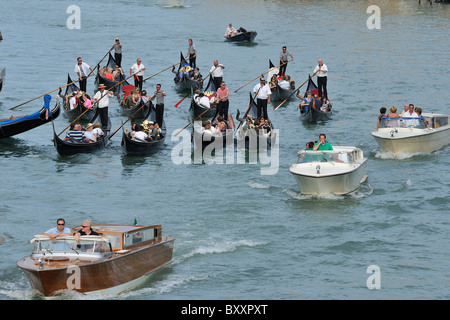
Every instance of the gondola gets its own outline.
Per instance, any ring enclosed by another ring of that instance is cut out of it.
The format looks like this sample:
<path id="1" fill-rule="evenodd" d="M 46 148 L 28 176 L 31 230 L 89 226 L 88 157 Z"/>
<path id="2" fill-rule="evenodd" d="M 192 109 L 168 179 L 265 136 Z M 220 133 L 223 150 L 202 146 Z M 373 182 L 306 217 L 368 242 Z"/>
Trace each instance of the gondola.
<path id="1" fill-rule="evenodd" d="M 75 83 L 71 83 L 73 82 L 69 74 L 66 89 L 63 99 L 64 100 L 63 105 L 64 113 L 67 118 L 72 121 L 76 119 L 81 115 L 80 120 L 90 120 L 96 112 L 95 108 L 93 104 L 89 111 L 88 108 L 84 106 L 83 102 L 77 96 L 77 107 L 73 109 L 70 109 L 69 100 L 74 94 L 78 96 L 81 94 L 81 91 Z M 87 95 L 88 99 L 90 97 Z"/>
<path id="2" fill-rule="evenodd" d="M 244 32 L 240 32 L 233 36 L 225 37 L 227 36 L 224 37 L 226 41 L 231 42 L 253 42 L 256 36 L 257 36 L 257 32 L 255 31 L 246 31 Z"/>
<path id="3" fill-rule="evenodd" d="M 122 140 L 121 144 L 127 154 L 136 155 L 142 155 L 151 154 L 157 151 L 164 143 L 166 136 L 166 125 L 164 119 L 161 128 L 161 135 L 159 138 L 152 141 L 145 141 L 133 140 L 131 137 L 130 132 L 125 131 L 122 126 Z M 156 110 L 152 102 L 149 100 L 149 107 L 144 119 L 139 119 L 139 122 L 143 122 L 146 120 L 156 123 Z"/>
<path id="4" fill-rule="evenodd" d="M 120 99 L 121 101 L 120 95 L 123 91 L 124 93 L 123 87 L 126 86 L 130 86 L 130 84 L 127 80 L 123 81 L 125 79 L 123 75 L 119 78 L 114 79 L 114 81 L 110 79 L 106 78 L 102 76 L 100 71 L 102 70 L 98 64 L 97 68 L 98 70 L 95 81 L 95 86 L 97 89 L 100 84 L 104 84 L 107 89 L 113 88 L 110 90 L 116 95 L 120 102 Z M 103 67 L 110 68 L 114 71 L 117 64 L 110 52 L 107 64 Z"/>
<path id="5" fill-rule="evenodd" d="M 35 128 L 55 119 L 59 116 L 60 112 L 60 103 L 58 98 L 56 98 L 56 103 L 55 107 L 51 111 L 49 106 L 51 98 L 51 95 L 44 95 L 44 107 L 39 111 L 32 114 L 20 117 L 13 117 L 6 119 L 0 120 L 0 139 L 10 137 L 27 131 Z"/>
<path id="6" fill-rule="evenodd" d="M 103 129 L 104 134 L 102 137 L 98 138 L 96 142 L 88 143 L 78 143 L 64 140 L 66 139 L 62 139 L 58 136 L 55 130 L 54 123 L 52 122 L 53 127 L 54 137 L 53 141 L 58 153 L 61 155 L 72 155 L 80 153 L 91 153 L 99 150 L 104 148 L 109 140 L 109 137 L 111 129 L 111 122 L 108 116 L 108 124 L 106 129 Z M 99 113 L 98 108 L 94 116 L 90 122 L 93 123 L 97 122 L 101 122 Z"/>
<path id="7" fill-rule="evenodd" d="M 301 120 L 309 123 L 313 123 L 321 121 L 326 121 L 331 120 L 332 116 L 331 101 L 330 104 L 330 111 L 325 112 L 319 109 L 320 108 L 315 108 L 309 107 L 307 111 L 306 112 L 300 108 L 300 114 Z M 309 78 L 307 88 L 304 96 L 306 97 L 307 93 L 310 92 L 313 96 L 317 94 L 318 94 L 318 89 L 316 85 L 309 75 Z"/>
<path id="8" fill-rule="evenodd" d="M 212 77 L 209 78 L 208 84 L 203 92 L 210 100 L 210 108 L 205 107 L 199 104 L 197 100 L 197 93 L 195 89 L 191 89 L 192 94 L 193 98 L 191 99 L 191 103 L 189 111 L 190 113 L 191 121 L 198 121 L 211 120 L 215 118 L 217 111 L 217 106 L 215 102 L 216 90 Z"/>
<path id="9" fill-rule="evenodd" d="M 180 53 L 180 62 L 179 67 L 175 75 L 174 80 L 176 90 L 179 91 L 189 90 L 197 88 L 201 89 L 203 84 L 201 80 L 194 80 L 189 77 L 191 76 L 187 76 L 186 73 L 182 73 L 182 76 L 180 76 L 180 72 L 184 66 L 188 75 L 194 74 L 193 73 L 193 71 L 190 65 L 186 60 L 181 52 Z"/>
<path id="10" fill-rule="evenodd" d="M 293 93 L 295 89 L 295 87 L 291 84 L 290 88 L 288 89 L 282 88 L 277 84 L 275 88 L 271 88 L 272 93 L 271 96 L 271 101 L 283 101 L 290 98 L 294 96 Z M 269 71 L 267 82 L 270 83 L 271 79 L 271 78 L 275 73 L 275 76 L 278 72 L 278 69 L 276 69 L 270 72 Z M 269 69 L 272 69 L 276 67 L 273 64 L 269 58 Z"/>
<path id="11" fill-rule="evenodd" d="M 0 72 L 0 93 L 3 87 L 5 76 L 5 68 L 3 68 Z"/>
<path id="12" fill-rule="evenodd" d="M 248 150 L 256 150 L 260 148 L 268 148 L 275 144 L 276 137 L 276 133 L 274 129 L 272 121 L 268 119 L 271 130 L 270 129 L 270 134 L 264 133 L 260 130 L 256 131 L 255 129 L 247 129 L 245 125 L 247 115 L 250 115 L 252 119 L 257 119 L 257 106 L 255 102 L 251 92 L 249 93 L 250 99 L 248 113 L 245 113 L 242 118 L 244 122 L 237 128 L 237 132 L 235 132 L 235 141 L 239 149 L 243 147 Z M 265 142 L 260 141 L 261 138 L 265 138 Z M 239 120 L 238 116 L 235 118 Z"/>

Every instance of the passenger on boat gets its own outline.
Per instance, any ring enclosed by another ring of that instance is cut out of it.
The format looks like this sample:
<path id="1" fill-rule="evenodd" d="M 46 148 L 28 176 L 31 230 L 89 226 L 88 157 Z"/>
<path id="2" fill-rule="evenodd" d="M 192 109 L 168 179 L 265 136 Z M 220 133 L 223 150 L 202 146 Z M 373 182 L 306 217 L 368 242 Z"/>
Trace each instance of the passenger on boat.
<path id="1" fill-rule="evenodd" d="M 318 151 L 325 150 L 333 150 L 331 144 L 326 141 L 326 135 L 322 133 L 322 134 L 319 135 L 319 142 L 318 142 L 313 146 L 313 150 L 315 151 L 320 150 Z"/>
<path id="2" fill-rule="evenodd" d="M 136 105 L 140 99 L 139 88 L 135 87 L 132 91 L 132 93 L 127 96 L 124 103 L 124 107 L 130 109 Z"/>
<path id="3" fill-rule="evenodd" d="M 381 119 L 385 116 L 387 109 L 385 107 L 381 107 L 380 109 L 380 113 L 378 117 L 377 123 L 377 127 L 376 127 L 375 131 L 377 131 L 381 122 Z"/>
<path id="4" fill-rule="evenodd" d="M 307 141 L 305 148 L 305 150 L 309 150 L 307 151 L 311 150 L 312 151 L 314 146 L 314 142 L 312 141 L 308 142 Z"/>
<path id="5" fill-rule="evenodd" d="M 321 100 L 317 94 L 315 94 L 311 104 L 313 108 L 317 110 L 321 110 L 322 105 L 322 101 Z"/>
<path id="6" fill-rule="evenodd" d="M 262 131 L 263 129 L 263 133 L 268 134 L 272 133 L 271 132 L 271 127 L 269 123 L 269 120 L 267 119 L 262 119 L 262 123 L 260 120 L 261 126 Z"/>
<path id="7" fill-rule="evenodd" d="M 295 81 L 290 79 L 292 78 L 288 75 L 286 75 L 286 81 L 289 83 L 290 87 L 291 90 L 295 90 Z"/>
<path id="8" fill-rule="evenodd" d="M 73 130 L 70 130 L 67 132 L 65 140 L 68 141 L 70 141 L 76 143 L 84 143 L 82 142 L 90 143 L 91 141 L 85 137 L 85 135 L 83 131 L 82 132 L 82 127 L 80 123 L 76 123 L 73 128 Z"/>
<path id="9" fill-rule="evenodd" d="M 220 130 L 224 129 L 224 132 L 228 127 L 228 123 L 225 121 L 223 116 L 219 115 L 216 119 L 216 127 L 220 126 L 221 129 Z"/>
<path id="10" fill-rule="evenodd" d="M 145 142 L 151 141 L 154 139 L 148 135 L 144 130 L 144 127 L 141 125 L 137 125 L 134 133 L 132 136 L 132 140 L 139 141 L 147 141 Z"/>
<path id="11" fill-rule="evenodd" d="M 270 89 L 273 90 L 277 87 L 278 83 L 277 75 L 275 74 L 273 74 L 271 78 L 271 80 L 269 84 Z"/>
<path id="12" fill-rule="evenodd" d="M 93 128 L 93 132 L 96 133 L 97 137 L 97 139 L 104 135 L 104 133 L 102 129 L 101 128 L 100 122 L 95 122 Z"/>
<path id="13" fill-rule="evenodd" d="M 280 81 L 278 85 L 283 89 L 288 90 L 290 89 L 290 85 L 288 81 L 286 80 L 286 76 L 283 76 L 282 80 Z"/>
<path id="14" fill-rule="evenodd" d="M 400 117 L 403 117 L 406 112 L 409 111 L 409 104 L 405 104 L 404 106 L 404 110 L 400 113 Z"/>
<path id="15" fill-rule="evenodd" d="M 123 80 L 124 76 L 124 74 L 122 68 L 118 67 L 116 64 L 115 69 L 113 73 L 114 81 L 119 82 Z"/>
<path id="16" fill-rule="evenodd" d="M 403 114 L 403 117 L 412 118 L 417 118 L 418 116 L 418 115 L 414 110 L 414 106 L 413 104 L 409 104 L 409 108 L 408 111 Z M 404 119 L 403 121 L 403 125 L 407 127 L 414 126 L 418 125 L 417 124 L 417 120 L 413 119 Z"/>
<path id="17" fill-rule="evenodd" d="M 58 237 L 62 237 L 69 236 L 71 235 L 70 230 L 69 228 L 65 227 L 65 221 L 62 217 L 57 220 L 57 224 L 56 227 L 50 229 L 43 233 L 41 234 L 47 236 L 53 241 Z"/>
<path id="18" fill-rule="evenodd" d="M 199 69 L 200 68 L 196 67 L 195 66 L 193 74 L 191 75 L 191 79 L 196 81 L 200 81 L 202 80 L 202 76 L 199 71 Z"/>
<path id="19" fill-rule="evenodd" d="M 322 105 L 320 110 L 324 112 L 328 112 L 331 111 L 331 104 L 327 98 L 323 96 L 321 99 Z"/>
<path id="20" fill-rule="evenodd" d="M 390 112 L 387 115 L 388 118 L 398 118 L 399 116 L 399 114 L 397 112 L 397 107 L 395 106 L 391 106 L 389 109 Z M 398 119 L 388 119 L 387 121 L 386 119 L 385 126 L 388 127 L 397 127 L 399 126 Z"/>
<path id="21" fill-rule="evenodd" d="M 209 98 L 202 92 L 199 95 L 199 101 L 198 103 L 199 105 L 209 109 L 211 107 Z"/>
<path id="22" fill-rule="evenodd" d="M 112 71 L 112 69 L 108 67 L 107 69 L 106 67 L 105 78 L 109 80 L 114 81 L 113 69 Z"/>
<path id="23" fill-rule="evenodd" d="M 429 127 L 429 126 L 428 122 L 427 122 L 422 114 L 422 108 L 418 107 L 415 110 L 419 119 L 419 121 L 418 125 L 421 127 Z"/>
<path id="24" fill-rule="evenodd" d="M 84 106 L 89 109 L 90 108 L 92 107 L 93 102 L 91 98 L 84 92 L 82 92 L 82 101 Z"/>
<path id="25" fill-rule="evenodd" d="M 153 123 L 155 122 L 151 121 L 148 124 L 148 133 L 151 139 L 153 140 L 157 139 L 158 135 L 158 130 L 155 125 L 158 125 L 158 123 Z"/>
<path id="26" fill-rule="evenodd" d="M 88 123 L 88 124 L 84 133 L 85 137 L 91 141 L 92 142 L 96 142 L 97 140 L 97 136 L 96 132 L 93 131 L 94 125 L 92 123 Z"/>
<path id="27" fill-rule="evenodd" d="M 163 133 L 158 123 L 155 123 L 154 126 L 156 130 L 156 138 L 154 139 L 158 140 L 163 138 Z"/>
<path id="28" fill-rule="evenodd" d="M 233 36 L 237 34 L 237 32 L 234 28 L 230 22 L 229 25 L 224 36 L 227 37 Z"/>
<path id="29" fill-rule="evenodd" d="M 205 124 L 203 133 L 211 135 L 213 135 L 215 131 L 215 128 L 213 128 L 210 121 L 207 121 Z"/>
<path id="30" fill-rule="evenodd" d="M 69 109 L 72 110 L 76 108 L 77 106 L 77 102 L 76 93 L 74 92 L 72 96 L 69 99 Z"/>
<path id="31" fill-rule="evenodd" d="M 80 240 L 80 236 L 88 235 L 93 236 L 100 236 L 100 234 L 93 230 L 91 226 L 91 222 L 87 220 L 86 220 L 82 222 L 81 229 L 76 232 L 74 236 L 75 241 L 79 242 Z M 83 250 L 87 250 L 92 248 L 92 245 L 85 245 L 81 246 L 84 247 Z"/>

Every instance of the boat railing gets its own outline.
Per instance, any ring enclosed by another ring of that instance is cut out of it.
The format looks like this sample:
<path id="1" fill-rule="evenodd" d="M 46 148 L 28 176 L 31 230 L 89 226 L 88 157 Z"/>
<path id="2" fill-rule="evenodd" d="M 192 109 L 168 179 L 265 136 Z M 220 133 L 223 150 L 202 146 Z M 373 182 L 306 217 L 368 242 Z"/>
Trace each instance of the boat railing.
<path id="1" fill-rule="evenodd" d="M 99 236 L 80 236 L 77 242 L 74 236 L 59 237 L 53 240 L 51 240 L 48 236 L 36 235 L 30 242 L 34 244 L 32 255 L 34 257 L 44 256 L 49 257 L 55 256 L 76 257 L 80 258 L 88 256 L 91 258 L 94 257 L 101 258 L 113 252 L 110 245 L 109 239 Z"/>
<path id="2" fill-rule="evenodd" d="M 433 127 L 433 124 L 428 121 L 424 118 L 420 117 L 383 117 L 380 123 L 379 128 L 407 128 L 426 129 L 430 127 Z"/>
<path id="3" fill-rule="evenodd" d="M 340 151 L 332 150 L 315 151 L 309 150 L 302 150 L 297 153 L 298 156 L 297 163 L 319 162 L 342 163 L 351 164 L 357 162 L 362 156 L 361 151 L 354 149 L 356 150 L 344 150 L 346 151 L 338 150 Z"/>

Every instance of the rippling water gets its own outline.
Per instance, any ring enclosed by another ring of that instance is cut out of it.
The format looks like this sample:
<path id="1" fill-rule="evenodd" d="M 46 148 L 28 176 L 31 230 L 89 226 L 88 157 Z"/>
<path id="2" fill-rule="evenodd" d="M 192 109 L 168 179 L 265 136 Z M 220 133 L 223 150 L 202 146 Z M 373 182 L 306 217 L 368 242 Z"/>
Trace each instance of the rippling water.
<path id="1" fill-rule="evenodd" d="M 93 67 L 111 46 L 115 37 L 120 37 L 124 47 L 123 65 L 126 71 L 139 56 L 146 68 L 146 77 L 178 62 L 180 50 L 186 53 L 188 38 L 192 38 L 199 52 L 197 62 L 203 74 L 207 74 L 215 58 L 226 66 L 224 78 L 230 90 L 230 113 L 248 107 L 248 94 L 255 82 L 236 92 L 232 92 L 268 69 L 268 60 L 277 61 L 282 46 L 286 45 L 296 60 L 288 65 L 287 73 L 300 85 L 322 57 L 329 68 L 328 90 L 335 109 L 334 119 L 326 124 L 303 125 L 295 108 L 300 101 L 289 102 L 268 114 L 280 132 L 279 167 L 275 175 L 261 175 L 264 164 L 174 164 L 171 154 L 178 141 L 169 139 L 159 153 L 150 157 L 125 156 L 120 145 L 120 134 L 115 135 L 107 149 L 95 154 L 64 157 L 58 155 L 52 143 L 52 127 L 47 125 L 0 142 L 0 165 L 3 188 L 0 198 L 0 235 L 6 239 L 0 247 L 0 299 L 40 299 L 31 289 L 25 276 L 16 266 L 16 261 L 30 253 L 29 239 L 53 226 L 57 218 L 64 217 L 70 227 L 90 218 L 95 223 L 132 223 L 135 216 L 140 224 L 162 223 L 164 235 L 176 237 L 173 264 L 157 272 L 142 286 L 118 297 L 93 296 L 94 299 L 269 299 L 284 300 L 307 299 L 449 299 L 449 248 L 449 147 L 429 155 L 407 154 L 395 156 L 381 152 L 371 135 L 380 107 L 413 103 L 428 112 L 448 113 L 449 89 L 449 37 L 450 5 L 419 5 L 417 1 L 216 1 L 77 1 L 81 11 L 81 29 L 67 29 L 67 2 L 45 0 L 26 4 L 11 1 L 2 3 L 1 18 L 0 67 L 6 67 L 6 81 L 0 96 L 1 118 L 31 113 L 42 107 L 41 99 L 11 111 L 12 107 L 65 84 L 68 72 L 74 77 L 73 69 L 78 55 Z M 305 142 L 316 139 L 324 131 L 332 144 L 358 146 L 368 158 L 368 181 L 350 195 L 315 197 L 301 195 L 288 169 Z M 151 93 L 159 82 L 167 94 L 165 115 L 169 134 L 177 132 L 187 124 L 189 102 L 185 100 L 178 109 L 173 107 L 184 95 L 175 91 L 170 70 L 147 81 L 145 86 Z M 222 37 L 229 22 L 258 32 L 255 43 L 248 45 L 225 43 Z M 381 30 L 367 29 L 367 7 L 373 4 L 381 8 Z M 366 285 L 370 265 L 380 266 L 381 290 L 369 290 Z M 125 119 L 114 100 L 109 107 L 114 129 Z M 70 123 L 63 115 L 55 121 L 56 130 L 62 130 Z M 82 294 L 72 294 L 67 299 L 87 299 Z M 88 90 L 93 91 L 93 80 L 88 80 Z"/>

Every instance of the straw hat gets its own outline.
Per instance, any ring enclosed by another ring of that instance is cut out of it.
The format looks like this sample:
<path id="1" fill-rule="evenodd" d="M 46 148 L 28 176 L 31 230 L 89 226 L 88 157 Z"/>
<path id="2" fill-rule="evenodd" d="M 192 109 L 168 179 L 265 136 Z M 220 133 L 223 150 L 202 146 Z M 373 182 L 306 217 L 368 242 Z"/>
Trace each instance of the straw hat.
<path id="1" fill-rule="evenodd" d="M 86 129 L 89 129 L 90 127 L 94 127 L 94 124 L 90 123 L 88 123 L 86 127 Z"/>
<path id="2" fill-rule="evenodd" d="M 103 84 L 101 84 L 97 87 L 100 89 L 101 88 L 105 88 L 105 85 Z"/>

